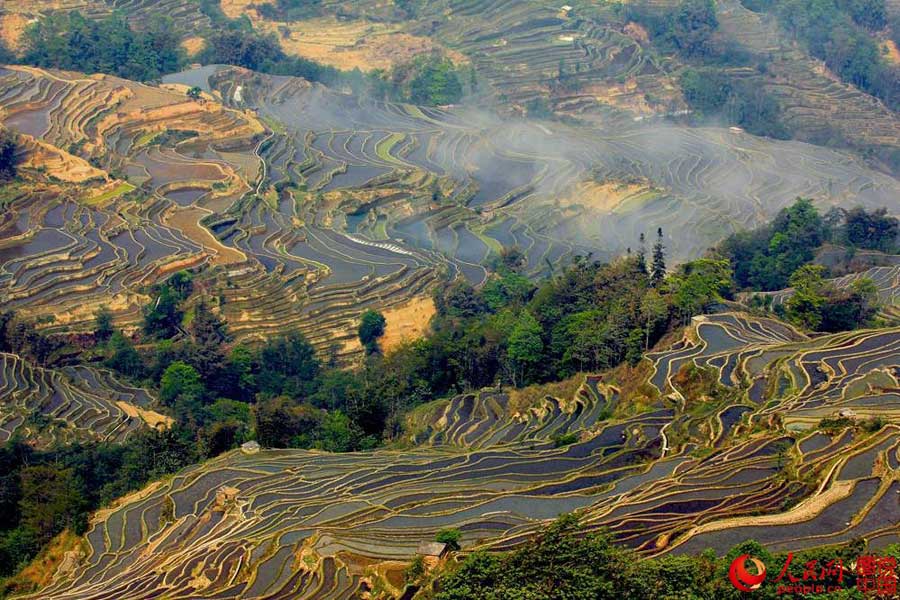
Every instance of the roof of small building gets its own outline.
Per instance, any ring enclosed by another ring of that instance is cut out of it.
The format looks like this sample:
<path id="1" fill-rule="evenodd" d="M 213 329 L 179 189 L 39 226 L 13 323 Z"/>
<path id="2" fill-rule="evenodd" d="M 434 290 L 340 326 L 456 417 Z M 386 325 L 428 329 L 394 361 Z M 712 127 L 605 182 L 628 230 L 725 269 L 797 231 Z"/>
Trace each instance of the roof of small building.
<path id="1" fill-rule="evenodd" d="M 261 448 L 259 443 L 255 441 L 247 441 L 240 446 L 243 451 L 257 451 Z"/>
<path id="2" fill-rule="evenodd" d="M 447 544 L 439 542 L 423 542 L 418 545 L 417 554 L 424 556 L 441 556 L 447 549 Z"/>

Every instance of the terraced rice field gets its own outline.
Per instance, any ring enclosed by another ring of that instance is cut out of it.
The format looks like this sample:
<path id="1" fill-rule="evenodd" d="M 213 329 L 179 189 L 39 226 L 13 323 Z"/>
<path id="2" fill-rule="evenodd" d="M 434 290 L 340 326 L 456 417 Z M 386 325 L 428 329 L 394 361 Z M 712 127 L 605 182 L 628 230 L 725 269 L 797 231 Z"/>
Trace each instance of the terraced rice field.
<path id="1" fill-rule="evenodd" d="M 0 427 L 0 441 L 5 442 L 17 433 L 38 446 L 93 440 L 108 441 L 122 441 L 141 427 L 167 426 L 171 420 L 148 409 L 155 402 L 146 390 L 131 387 L 120 382 L 108 372 L 87 367 L 67 367 L 60 369 L 46 369 L 35 366 L 13 354 L 0 353 Z"/>
<path id="2" fill-rule="evenodd" d="M 900 139 L 900 122 L 896 114 L 879 101 L 854 87 L 843 83 L 820 62 L 802 51 L 772 17 L 755 13 L 747 9 L 737 0 L 723 0 L 717 3 L 717 14 L 723 34 L 755 55 L 771 57 L 767 67 L 768 75 L 762 76 L 749 70 L 742 75 L 750 78 L 778 100 L 781 106 L 783 122 L 796 131 L 799 139 L 828 143 L 829 138 L 839 137 L 841 143 L 859 148 L 864 147 L 887 149 L 896 148 Z"/>
<path id="3" fill-rule="evenodd" d="M 494 114 L 461 108 L 440 109 L 368 102 L 293 78 L 265 76 L 234 68 L 210 66 L 168 77 L 162 89 L 104 76 L 91 77 L 20 67 L 0 71 L 0 104 L 5 125 L 67 156 L 48 185 L 32 187 L 4 203 L 8 209 L 0 226 L 0 300 L 30 316 L 63 315 L 49 329 L 86 327 L 100 302 L 111 304 L 120 323 L 136 323 L 146 286 L 183 267 L 203 271 L 204 285 L 223 301 L 221 309 L 238 338 L 252 338 L 299 327 L 320 348 L 332 347 L 342 356 L 361 352 L 355 337 L 356 318 L 365 307 L 397 308 L 426 295 L 440 281 L 459 274 L 477 285 L 487 276 L 483 263 L 505 246 L 517 245 L 525 252 L 530 275 L 547 274 L 576 253 L 607 257 L 633 245 L 640 232 L 664 226 L 669 254 L 676 259 L 694 255 L 733 229 L 756 226 L 798 196 L 841 199 L 841 204 L 897 209 L 900 186 L 893 178 L 870 170 L 851 156 L 796 142 L 776 142 L 715 128 L 697 129 L 639 124 L 607 129 L 501 119 Z M 54 181 L 89 160 L 101 168 L 79 188 Z M 198 84 L 223 102 L 188 100 L 183 91 Z"/>
<path id="4" fill-rule="evenodd" d="M 265 598 L 346 598 L 372 586 L 399 586 L 399 573 L 418 545 L 444 527 L 459 527 L 465 548 L 510 548 L 523 541 L 545 520 L 567 511 L 579 510 L 591 527 L 608 527 L 619 541 L 647 554 L 694 552 L 709 547 L 723 553 L 739 539 L 754 538 L 777 550 L 797 550 L 863 537 L 874 547 L 897 541 L 900 427 L 889 425 L 872 434 L 845 428 L 828 435 L 814 428 L 821 418 L 850 410 L 860 419 L 878 413 L 894 424 L 899 418 L 900 329 L 853 332 L 810 339 L 782 323 L 734 312 L 699 317 L 671 349 L 650 355 L 649 383 L 660 390 L 639 413 L 620 401 L 622 389 L 598 376 L 587 376 L 572 398 L 547 397 L 524 405 L 501 391 L 489 389 L 424 406 L 410 416 L 411 448 L 339 455 L 300 450 L 266 450 L 250 455 L 235 451 L 182 472 L 95 518 L 87 537 L 89 552 L 41 593 L 41 598 L 144 598 L 160 594 L 174 598 L 260 597 Z M 719 381 L 741 397 L 723 404 L 688 402 L 678 389 L 677 369 L 688 361 L 716 370 Z M 552 439 L 567 431 L 576 434 L 577 442 L 558 448 Z"/>

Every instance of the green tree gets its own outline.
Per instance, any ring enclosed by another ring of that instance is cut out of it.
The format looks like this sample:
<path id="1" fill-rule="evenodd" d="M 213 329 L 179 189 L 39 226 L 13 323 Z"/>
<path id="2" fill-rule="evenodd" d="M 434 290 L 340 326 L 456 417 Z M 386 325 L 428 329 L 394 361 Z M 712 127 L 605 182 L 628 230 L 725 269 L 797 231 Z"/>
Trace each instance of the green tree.
<path id="1" fill-rule="evenodd" d="M 446 544 L 451 550 L 458 550 L 461 548 L 460 543 L 462 536 L 461 530 L 454 528 L 446 528 L 438 531 L 435 537 L 435 541 Z"/>
<path id="2" fill-rule="evenodd" d="M 436 55 L 417 59 L 412 68 L 415 74 L 409 84 L 409 101 L 415 104 L 432 106 L 453 104 L 459 102 L 463 94 L 463 89 L 459 74 L 450 60 Z"/>
<path id="3" fill-rule="evenodd" d="M 799 198 L 792 205 L 781 210 L 771 224 L 749 232 L 743 232 L 732 235 L 720 245 L 719 251 L 730 260 L 735 269 L 735 281 L 739 287 L 765 291 L 781 289 L 787 286 L 789 278 L 798 267 L 811 261 L 816 250 L 826 238 L 826 229 L 822 219 L 810 200 Z"/>
<path id="4" fill-rule="evenodd" d="M 649 273 L 646 260 L 646 241 L 645 234 L 641 231 L 639 238 L 639 246 L 637 255 L 638 267 L 641 272 L 645 273 Z"/>
<path id="5" fill-rule="evenodd" d="M 513 385 L 517 386 L 523 384 L 526 370 L 537 365 L 542 360 L 544 348 L 541 325 L 529 311 L 523 310 L 518 316 L 510 332 L 508 340 L 507 355 L 512 365 L 511 373 Z"/>
<path id="6" fill-rule="evenodd" d="M 655 288 L 647 291 L 641 300 L 640 307 L 640 314 L 643 322 L 644 340 L 644 350 L 649 349 L 650 338 L 651 332 L 655 330 L 659 325 L 667 320 L 669 312 L 669 307 L 668 300 L 664 297 Z"/>
<path id="7" fill-rule="evenodd" d="M 709 53 L 712 36 L 718 26 L 718 22 L 713 0 L 682 0 L 676 12 L 675 17 L 671 24 L 669 34 L 674 45 L 683 54 L 687 56 L 702 55 Z"/>
<path id="8" fill-rule="evenodd" d="M 674 304 L 681 316 L 683 323 L 687 323 L 692 316 L 702 313 L 708 306 L 729 296 L 732 283 L 732 271 L 729 261 L 718 259 L 700 259 L 683 264 L 669 283 L 673 291 Z"/>
<path id="9" fill-rule="evenodd" d="M 653 246 L 651 272 L 650 275 L 653 286 L 658 287 L 665 278 L 666 274 L 665 251 L 663 241 L 663 235 L 662 228 L 658 228 L 657 233 L 657 240 Z"/>
<path id="10" fill-rule="evenodd" d="M 186 398 L 199 399 L 203 397 L 205 390 L 200 375 L 195 368 L 181 361 L 176 361 L 167 367 L 160 380 L 160 399 L 164 404 L 173 405 L 178 398 Z"/>
<path id="11" fill-rule="evenodd" d="M 183 314 L 179 307 L 181 299 L 180 295 L 168 285 L 162 285 L 158 293 L 149 305 L 145 306 L 143 313 L 144 318 L 143 329 L 146 334 L 160 338 L 171 338 L 177 333 Z"/>
<path id="12" fill-rule="evenodd" d="M 459 568 L 442 579 L 439 592 L 435 596 L 435 600 L 455 600 L 489 598 L 539 598 L 549 600 L 561 600 L 571 598 L 614 598 L 616 589 L 615 582 L 620 581 L 634 559 L 625 552 L 614 547 L 606 536 L 586 533 L 574 515 L 564 515 L 543 530 L 525 549 L 500 556 L 477 552 L 469 555 Z"/>
<path id="13" fill-rule="evenodd" d="M 139 379 L 145 374 L 145 366 L 140 356 L 130 341 L 120 332 L 114 332 L 110 338 L 108 347 L 110 353 L 109 357 L 105 360 L 105 366 L 133 379 Z"/>
<path id="14" fill-rule="evenodd" d="M 201 88 L 197 86 L 192 86 L 187 92 L 187 96 L 193 100 L 198 100 L 201 98 L 202 92 Z"/>
<path id="15" fill-rule="evenodd" d="M 825 268 L 820 265 L 804 265 L 797 269 L 790 279 L 790 284 L 794 289 L 794 293 L 785 303 L 787 319 L 799 326 L 809 330 L 816 330 L 822 322 L 821 310 L 825 302 L 823 273 Z"/>
<path id="16" fill-rule="evenodd" d="M 184 60 L 179 37 L 174 31 L 170 19 L 160 16 L 151 17 L 138 33 L 132 30 L 124 16 L 118 11 L 103 19 L 89 19 L 77 11 L 65 12 L 61 11 L 48 15 L 29 26 L 24 33 L 24 63 L 41 66 L 83 71 L 90 73 L 101 72 L 141 81 L 154 80 L 179 69 Z"/>
<path id="17" fill-rule="evenodd" d="M 37 540 L 41 543 L 46 543 L 55 535 L 67 527 L 72 527 L 79 533 L 84 531 L 86 524 L 82 508 L 84 502 L 70 469 L 58 469 L 48 465 L 37 465 L 23 468 L 20 473 L 21 497 L 19 504 L 22 526 L 36 533 Z"/>
<path id="18" fill-rule="evenodd" d="M 887 215 L 887 208 L 881 208 L 869 213 L 861 207 L 857 207 L 847 212 L 845 218 L 845 233 L 848 243 L 861 248 L 892 252 L 897 249 L 898 234 L 900 236 L 900 222 L 897 218 Z"/>
<path id="19" fill-rule="evenodd" d="M 297 402 L 285 396 L 260 400 L 255 407 L 256 432 L 259 443 L 264 447 L 281 448 L 293 447 L 300 448 L 310 448 L 314 444 L 322 417 L 321 412 L 309 405 Z"/>
<path id="20" fill-rule="evenodd" d="M 295 331 L 282 336 L 267 340 L 260 351 L 258 362 L 258 371 L 254 378 L 260 391 L 269 396 L 285 395 L 296 398 L 312 393 L 315 389 L 320 369 L 320 365 L 313 347 L 301 333 Z"/>
<path id="21" fill-rule="evenodd" d="M 379 353 L 379 349 L 378 340 L 384 333 L 386 325 L 386 319 L 382 314 L 374 310 L 369 309 L 362 314 L 358 331 L 359 338 L 363 346 L 368 354 Z"/>
<path id="22" fill-rule="evenodd" d="M 0 128 L 0 182 L 12 179 L 16 174 L 16 157 L 17 145 L 15 136 L 12 132 L 5 128 Z"/>
<path id="23" fill-rule="evenodd" d="M 332 452 L 347 452 L 357 448 L 359 435 L 349 417 L 340 410 L 326 412 L 319 429 L 319 440 L 316 447 Z"/>
<path id="24" fill-rule="evenodd" d="M 102 305 L 95 314 L 95 322 L 94 335 L 96 340 L 100 343 L 105 343 L 113 335 L 114 331 L 112 319 L 112 314 L 108 307 Z"/>

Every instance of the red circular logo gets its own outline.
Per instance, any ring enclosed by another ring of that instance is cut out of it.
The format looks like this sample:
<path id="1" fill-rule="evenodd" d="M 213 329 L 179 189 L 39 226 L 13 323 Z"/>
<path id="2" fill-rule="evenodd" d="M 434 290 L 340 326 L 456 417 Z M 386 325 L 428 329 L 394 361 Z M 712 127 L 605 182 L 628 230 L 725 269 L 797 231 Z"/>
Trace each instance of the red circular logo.
<path id="1" fill-rule="evenodd" d="M 736 589 L 745 592 L 750 592 L 760 587 L 766 576 L 766 569 L 764 564 L 758 559 L 750 557 L 747 553 L 739 556 L 731 563 L 729 571 L 729 578 Z M 757 572 L 755 574 L 748 571 L 745 564 L 749 560 L 755 567 Z"/>

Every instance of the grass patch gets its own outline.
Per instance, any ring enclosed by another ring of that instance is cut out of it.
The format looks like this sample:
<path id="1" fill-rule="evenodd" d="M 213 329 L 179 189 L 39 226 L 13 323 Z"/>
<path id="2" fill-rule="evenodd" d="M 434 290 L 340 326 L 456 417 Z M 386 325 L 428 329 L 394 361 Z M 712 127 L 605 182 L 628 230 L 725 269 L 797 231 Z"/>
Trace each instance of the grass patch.
<path id="1" fill-rule="evenodd" d="M 152 130 L 144 132 L 135 142 L 133 150 L 136 150 L 148 145 L 149 145 L 167 131 L 164 129 L 162 130 Z"/>
<path id="2" fill-rule="evenodd" d="M 81 203 L 91 206 L 100 206 L 134 190 L 136 187 L 130 183 L 124 182 L 112 189 L 97 196 L 85 199 Z"/>
<path id="3" fill-rule="evenodd" d="M 392 133 L 387 137 L 380 141 L 376 145 L 376 155 L 384 161 L 403 166 L 407 165 L 391 155 L 391 152 L 396 145 L 405 138 L 405 134 L 399 133 Z"/>

